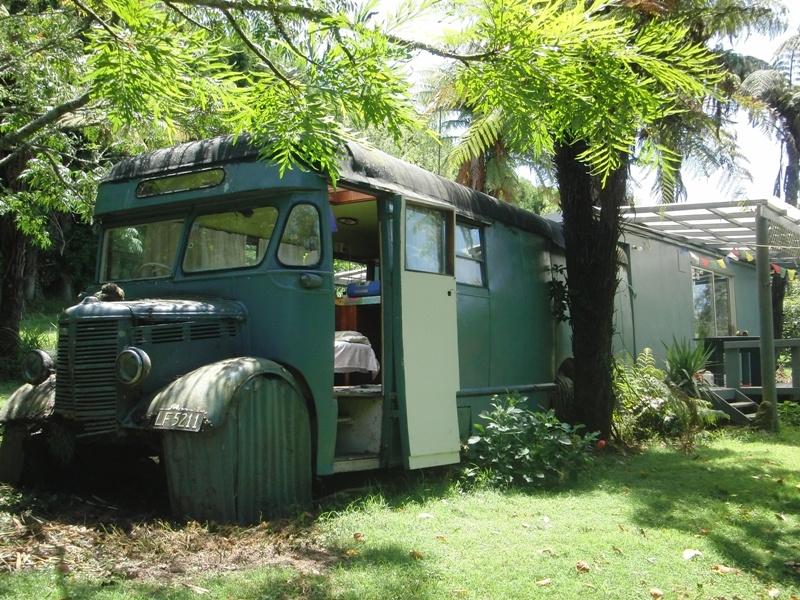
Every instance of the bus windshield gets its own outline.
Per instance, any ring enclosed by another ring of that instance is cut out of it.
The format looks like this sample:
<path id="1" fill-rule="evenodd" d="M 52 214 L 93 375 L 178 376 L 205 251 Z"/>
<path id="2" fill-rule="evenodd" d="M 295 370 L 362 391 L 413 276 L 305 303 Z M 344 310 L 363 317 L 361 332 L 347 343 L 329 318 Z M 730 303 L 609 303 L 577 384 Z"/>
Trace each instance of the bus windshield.
<path id="1" fill-rule="evenodd" d="M 180 238 L 185 219 L 172 219 L 170 220 L 113 228 L 105 232 L 101 267 L 102 281 L 119 281 L 152 278 L 163 278 L 171 275 L 174 266 Z"/>
<path id="2" fill-rule="evenodd" d="M 187 273 L 252 267 L 262 263 L 277 221 L 278 209 L 270 206 L 251 209 L 245 209 L 200 215 L 191 222 L 185 250 L 182 254 L 182 270 Z M 170 277 L 176 264 L 185 219 L 172 219 L 129 226 L 108 229 L 105 234 L 102 267 L 103 281 L 119 281 Z"/>

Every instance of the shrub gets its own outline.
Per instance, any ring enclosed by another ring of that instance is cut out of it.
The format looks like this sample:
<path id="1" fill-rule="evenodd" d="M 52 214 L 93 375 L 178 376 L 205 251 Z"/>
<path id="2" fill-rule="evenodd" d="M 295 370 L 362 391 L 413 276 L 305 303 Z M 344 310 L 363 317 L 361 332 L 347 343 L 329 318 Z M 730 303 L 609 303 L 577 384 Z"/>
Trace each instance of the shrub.
<path id="1" fill-rule="evenodd" d="M 699 432 L 714 425 L 721 419 L 728 419 L 727 415 L 721 411 L 714 410 L 709 402 L 701 397 L 705 383 L 695 375 L 697 365 L 703 365 L 695 351 L 683 343 L 668 350 L 668 361 L 672 357 L 671 369 L 665 372 L 657 367 L 651 349 L 645 349 L 635 360 L 629 355 L 625 354 L 615 359 L 613 383 L 617 402 L 614 415 L 615 440 L 619 445 L 631 447 L 653 437 L 676 440 L 685 451 L 693 449 Z"/>
<path id="2" fill-rule="evenodd" d="M 701 387 L 706 385 L 704 381 L 698 374 L 702 372 L 711 355 L 712 351 L 699 344 L 694 346 L 683 337 L 679 342 L 673 335 L 673 344 L 665 347 L 667 351 L 666 366 L 666 380 L 679 388 L 688 396 L 697 398 L 701 396 Z"/>
<path id="3" fill-rule="evenodd" d="M 511 395 L 502 400 L 496 395 L 492 401 L 493 410 L 481 413 L 480 417 L 486 421 L 486 425 L 478 424 L 473 425 L 478 434 L 468 439 L 468 446 L 473 452 L 474 463 L 463 472 L 468 479 L 502 487 L 514 485 L 529 486 L 551 486 L 562 482 L 591 463 L 591 452 L 596 442 L 597 433 L 590 433 L 582 436 L 578 433 L 583 425 L 573 426 L 559 421 L 552 410 L 544 412 L 535 412 L 516 406 L 526 399 L 516 395 Z"/>
<path id="4" fill-rule="evenodd" d="M 800 403 L 793 401 L 783 401 L 778 404 L 779 418 L 782 425 L 800 429 Z"/>

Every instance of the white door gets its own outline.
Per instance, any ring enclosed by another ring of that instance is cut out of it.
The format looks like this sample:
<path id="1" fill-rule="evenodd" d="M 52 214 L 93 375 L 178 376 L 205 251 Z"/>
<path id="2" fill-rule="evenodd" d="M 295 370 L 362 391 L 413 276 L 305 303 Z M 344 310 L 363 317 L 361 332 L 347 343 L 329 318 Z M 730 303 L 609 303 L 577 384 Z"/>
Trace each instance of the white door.
<path id="1" fill-rule="evenodd" d="M 459 462 L 459 442 L 456 397 L 459 386 L 456 304 L 456 284 L 454 272 L 454 236 L 455 217 L 452 207 L 424 203 L 404 198 L 400 203 L 402 216 L 395 264 L 399 266 L 400 308 L 402 351 L 398 365 L 400 417 L 405 465 L 413 469 Z"/>

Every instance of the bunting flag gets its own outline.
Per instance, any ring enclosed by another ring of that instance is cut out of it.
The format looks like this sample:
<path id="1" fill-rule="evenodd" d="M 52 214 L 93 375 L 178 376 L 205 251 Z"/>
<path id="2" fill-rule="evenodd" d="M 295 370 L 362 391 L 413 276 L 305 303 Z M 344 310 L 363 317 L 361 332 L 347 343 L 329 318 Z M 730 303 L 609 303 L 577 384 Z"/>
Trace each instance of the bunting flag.
<path id="1" fill-rule="evenodd" d="M 797 277 L 797 272 L 796 270 L 788 269 L 787 272 L 788 280 L 790 281 L 794 281 Z"/>
<path id="2" fill-rule="evenodd" d="M 700 264 L 704 267 L 710 267 L 711 262 L 710 261 L 709 259 L 702 257 L 700 259 Z"/>
<path id="3" fill-rule="evenodd" d="M 716 262 L 719 267 L 723 269 L 726 269 L 727 267 L 724 259 L 720 258 L 721 259 L 717 259 Z"/>
<path id="4" fill-rule="evenodd" d="M 730 253 L 727 254 L 727 258 L 733 260 L 738 261 L 740 255 L 738 250 L 737 249 L 733 249 Z"/>
<path id="5" fill-rule="evenodd" d="M 781 268 L 777 265 L 773 263 L 770 266 L 775 273 L 780 275 L 781 273 Z"/>
<path id="6" fill-rule="evenodd" d="M 752 262 L 754 261 L 754 257 L 753 256 L 749 251 L 745 251 L 745 258 L 747 262 Z"/>
<path id="7" fill-rule="evenodd" d="M 699 259 L 698 255 L 692 252 L 689 252 L 691 261 L 696 263 L 697 261 L 698 263 Z"/>

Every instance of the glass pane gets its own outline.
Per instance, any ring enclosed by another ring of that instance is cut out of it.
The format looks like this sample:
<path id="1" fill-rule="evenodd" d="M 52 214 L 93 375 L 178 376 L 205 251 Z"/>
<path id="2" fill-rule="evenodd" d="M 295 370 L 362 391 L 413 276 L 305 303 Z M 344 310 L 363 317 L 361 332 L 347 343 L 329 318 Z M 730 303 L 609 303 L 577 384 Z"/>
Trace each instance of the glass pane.
<path id="1" fill-rule="evenodd" d="M 715 323 L 712 280 L 711 273 L 694 268 L 693 272 L 694 288 L 693 286 L 694 299 L 695 329 L 695 336 L 699 338 L 709 337 L 715 335 Z"/>
<path id="2" fill-rule="evenodd" d="M 278 258 L 281 263 L 287 266 L 314 266 L 319 263 L 321 242 L 320 233 L 320 217 L 316 207 L 306 204 L 294 206 L 289 217 L 278 251 Z"/>
<path id="3" fill-rule="evenodd" d="M 406 206 L 406 269 L 441 274 L 446 274 L 446 222 L 444 213 L 436 210 L 413 206 Z"/>
<path id="4" fill-rule="evenodd" d="M 729 285 L 729 278 L 724 276 L 714 275 L 714 294 L 716 325 L 716 335 L 729 335 L 732 333 L 730 308 Z"/>
<path id="5" fill-rule="evenodd" d="M 255 266 L 263 260 L 277 220 L 278 210 L 273 207 L 255 208 L 200 216 L 193 222 L 183 262 L 183 269 L 187 272 L 194 272 Z"/>
<path id="6" fill-rule="evenodd" d="M 461 283 L 478 286 L 484 286 L 484 281 L 482 232 L 479 228 L 458 224 L 456 230 L 456 280 Z"/>
<path id="7" fill-rule="evenodd" d="M 183 226 L 183 219 L 175 219 L 167 221 L 150 223 L 109 229 L 105 232 L 102 262 L 102 281 L 119 281 L 152 278 L 162 278 L 171 276 Z"/>
<path id="8" fill-rule="evenodd" d="M 171 193 L 214 187 L 220 184 L 224 179 L 225 173 L 223 169 L 213 169 L 152 179 L 143 181 L 137 186 L 136 195 L 139 199 L 162 194 Z"/>

